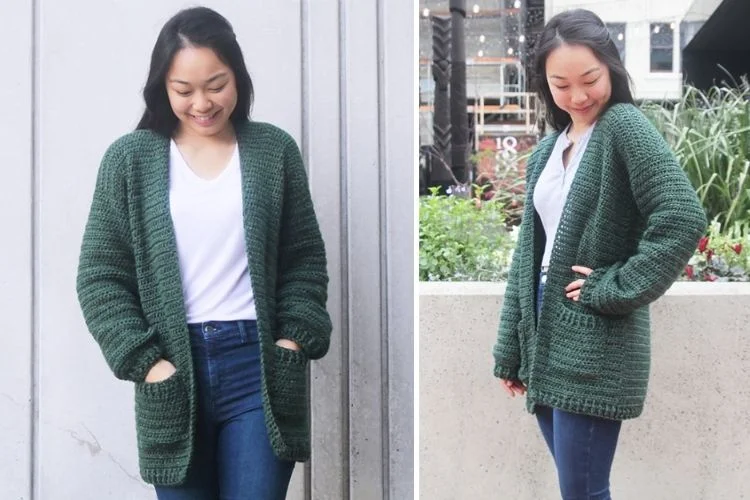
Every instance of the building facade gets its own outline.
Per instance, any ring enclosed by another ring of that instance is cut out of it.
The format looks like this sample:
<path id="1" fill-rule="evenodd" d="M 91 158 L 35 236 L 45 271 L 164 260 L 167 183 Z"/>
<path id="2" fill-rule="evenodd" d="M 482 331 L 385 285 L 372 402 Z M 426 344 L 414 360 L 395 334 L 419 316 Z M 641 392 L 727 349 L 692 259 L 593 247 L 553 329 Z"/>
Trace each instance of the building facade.
<path id="1" fill-rule="evenodd" d="M 467 110 L 476 148 L 484 137 L 492 137 L 532 135 L 538 132 L 540 106 L 530 84 L 530 67 L 534 42 L 544 23 L 556 14 L 568 9 L 581 8 L 592 10 L 607 24 L 633 82 L 634 97 L 638 100 L 676 100 L 681 96 L 683 83 L 682 64 L 682 50 L 716 9 L 722 0 L 673 0 L 661 2 L 646 0 L 466 0 Z M 448 0 L 420 0 L 419 5 L 419 26 L 420 144 L 432 144 L 432 107 L 434 95 L 434 84 L 431 72 L 432 42 L 431 17 L 450 15 Z"/>
<path id="2" fill-rule="evenodd" d="M 647 0 L 545 0 L 546 19 L 567 9 L 582 8 L 592 10 L 607 24 L 619 48 L 627 70 L 633 79 L 634 97 L 638 100 L 675 100 L 680 98 L 682 91 L 682 50 L 719 5 L 722 0 L 673 0 L 658 2 Z"/>

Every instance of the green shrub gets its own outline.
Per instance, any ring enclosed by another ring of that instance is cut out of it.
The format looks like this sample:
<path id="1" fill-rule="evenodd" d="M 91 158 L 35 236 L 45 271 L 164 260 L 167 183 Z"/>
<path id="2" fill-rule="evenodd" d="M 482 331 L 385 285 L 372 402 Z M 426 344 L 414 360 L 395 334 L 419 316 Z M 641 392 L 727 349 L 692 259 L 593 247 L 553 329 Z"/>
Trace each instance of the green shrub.
<path id="1" fill-rule="evenodd" d="M 478 198 L 438 195 L 438 188 L 432 188 L 431 195 L 421 197 L 419 205 L 419 277 L 421 281 L 497 281 L 507 279 L 507 275 L 510 255 L 515 244 L 510 232 L 505 228 L 505 218 L 502 204 L 494 200 L 484 201 Z"/>
<path id="2" fill-rule="evenodd" d="M 738 88 L 715 87 L 706 92 L 687 85 L 682 99 L 673 105 L 648 103 L 643 105 L 642 109 L 664 136 L 674 151 L 696 190 L 710 220 L 717 220 L 724 228 L 731 227 L 737 222 L 750 222 L 750 119 L 750 85 L 744 79 Z"/>

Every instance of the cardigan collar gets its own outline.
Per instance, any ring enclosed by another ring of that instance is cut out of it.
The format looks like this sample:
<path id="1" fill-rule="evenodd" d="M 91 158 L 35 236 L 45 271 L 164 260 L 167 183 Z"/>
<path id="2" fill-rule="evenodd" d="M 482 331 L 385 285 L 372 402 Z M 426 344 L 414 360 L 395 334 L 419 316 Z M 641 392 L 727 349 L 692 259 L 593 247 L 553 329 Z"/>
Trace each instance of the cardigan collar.
<path id="1" fill-rule="evenodd" d="M 596 123 L 593 128 L 587 149 L 583 152 L 577 172 L 572 182 L 563 210 L 553 246 L 553 251 L 547 276 L 547 285 L 557 286 L 564 283 L 572 274 L 572 270 L 560 268 L 561 253 L 565 253 L 563 260 L 571 253 L 575 253 L 576 249 L 562 248 L 560 242 L 567 240 L 572 226 L 568 221 L 583 217 L 587 214 L 572 213 L 570 200 L 592 194 L 586 192 L 586 186 L 590 186 L 590 181 L 601 166 L 595 160 L 604 141 L 606 117 L 606 111 Z M 530 252 L 519 277 L 523 286 L 527 286 L 534 289 L 540 267 L 545 241 L 544 231 L 533 204 L 534 189 L 539 178 L 553 151 L 560 132 L 554 132 L 539 143 L 529 177 L 526 194 L 526 204 L 523 217 L 532 221 L 529 230 L 528 243 Z M 535 316 L 534 294 L 523 294 L 529 298 L 521 305 L 526 311 Z"/>

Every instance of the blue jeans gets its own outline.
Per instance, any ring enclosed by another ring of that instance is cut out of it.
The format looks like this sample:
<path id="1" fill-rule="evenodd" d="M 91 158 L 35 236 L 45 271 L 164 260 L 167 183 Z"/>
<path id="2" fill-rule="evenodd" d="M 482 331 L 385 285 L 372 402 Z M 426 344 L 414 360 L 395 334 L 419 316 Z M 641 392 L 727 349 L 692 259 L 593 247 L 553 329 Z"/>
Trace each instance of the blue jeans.
<path id="1" fill-rule="evenodd" d="M 610 500 L 609 477 L 622 421 L 610 420 L 566 412 L 561 410 L 537 405 L 535 409 L 536 417 L 546 443 L 555 461 L 561 493 L 563 500 Z M 537 317 L 541 309 L 546 279 L 545 272 L 540 274 L 537 292 Z"/>
<path id="2" fill-rule="evenodd" d="M 295 463 L 278 459 L 272 451 L 266 429 L 262 406 L 260 348 L 255 321 L 212 321 L 189 325 L 198 396 L 198 419 L 194 455 L 186 482 L 182 485 L 174 487 L 156 486 L 158 500 L 284 500 Z"/>
<path id="3" fill-rule="evenodd" d="M 537 321 L 538 321 L 543 301 L 543 294 L 546 282 L 546 272 L 543 271 L 539 273 L 539 278 L 537 290 L 536 307 Z"/>
<path id="4" fill-rule="evenodd" d="M 535 413 L 544 438 L 556 464 L 560 489 L 563 500 L 610 500 L 609 478 L 622 421 L 604 419 L 585 415 L 575 414 L 543 406 L 536 406 Z"/>

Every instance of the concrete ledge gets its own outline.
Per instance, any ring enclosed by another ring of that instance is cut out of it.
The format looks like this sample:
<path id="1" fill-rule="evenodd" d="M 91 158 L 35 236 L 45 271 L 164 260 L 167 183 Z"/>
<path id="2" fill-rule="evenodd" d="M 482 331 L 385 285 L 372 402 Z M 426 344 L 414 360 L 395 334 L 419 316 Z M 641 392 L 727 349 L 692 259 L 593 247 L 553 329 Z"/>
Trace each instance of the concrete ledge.
<path id="1" fill-rule="evenodd" d="M 503 295 L 506 287 L 505 282 L 419 282 L 419 296 L 446 295 Z M 750 295 L 750 282 L 726 282 L 716 283 L 694 282 L 675 282 L 665 294 L 667 296 L 685 296 L 706 295 L 717 296 L 728 295 Z"/>
<path id="2" fill-rule="evenodd" d="M 750 483 L 745 479 L 750 468 L 750 337 L 750 283 L 677 283 L 652 306 L 652 360 L 650 386 L 643 416 L 624 423 L 612 476 L 612 495 L 619 500 L 650 500 L 736 498 L 750 497 Z M 554 467 L 532 416 L 526 413 L 522 398 L 508 398 L 492 375 L 492 351 L 505 284 L 499 283 L 421 283 L 419 287 L 420 497 L 434 500 L 464 498 L 480 499 L 547 500 L 559 499 Z"/>

